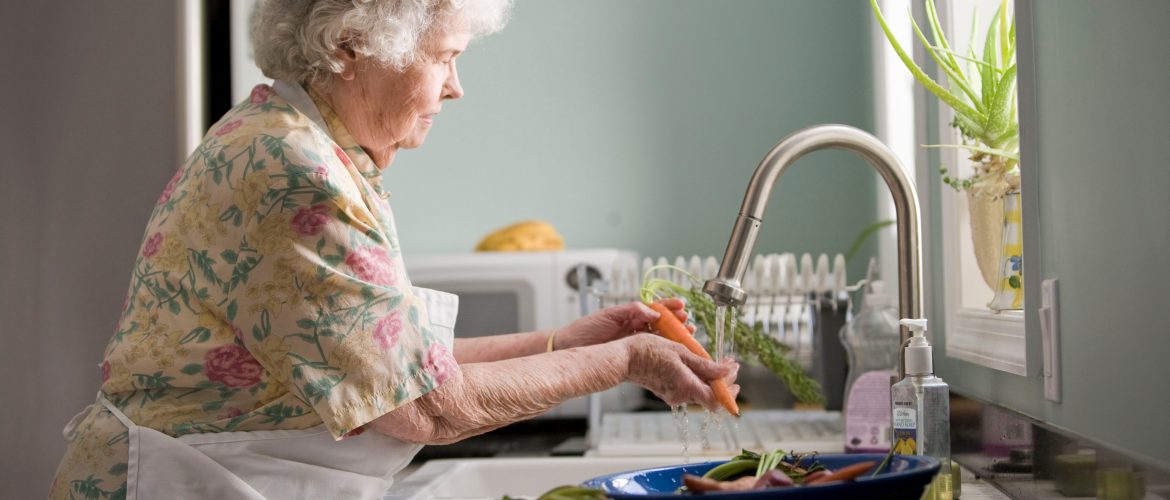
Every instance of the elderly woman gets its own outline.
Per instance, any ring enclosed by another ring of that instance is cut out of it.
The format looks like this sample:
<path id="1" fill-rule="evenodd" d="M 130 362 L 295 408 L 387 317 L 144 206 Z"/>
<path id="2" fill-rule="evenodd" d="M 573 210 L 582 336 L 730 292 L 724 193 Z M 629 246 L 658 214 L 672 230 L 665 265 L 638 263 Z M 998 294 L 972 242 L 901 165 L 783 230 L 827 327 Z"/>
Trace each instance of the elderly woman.
<path id="1" fill-rule="evenodd" d="M 733 382 L 736 366 L 704 360 L 657 336 L 639 334 L 659 315 L 639 302 L 605 309 L 556 330 L 452 340 L 457 296 L 411 287 L 380 175 L 401 148 L 420 147 L 446 101 L 463 96 L 455 64 L 472 38 L 501 29 L 509 7 L 506 0 L 272 0 L 260 4 L 252 22 L 256 61 L 275 84 L 259 86 L 215 125 L 164 189 L 147 226 L 121 316 L 101 364 L 102 385 L 96 401 L 65 427 L 68 447 L 51 489 L 52 498 L 379 498 L 423 444 L 452 442 L 540 414 L 566 400 L 632 380 L 672 403 L 692 402 L 717 407 L 706 381 L 724 377 Z M 684 321 L 683 303 L 673 299 L 665 305 Z"/>

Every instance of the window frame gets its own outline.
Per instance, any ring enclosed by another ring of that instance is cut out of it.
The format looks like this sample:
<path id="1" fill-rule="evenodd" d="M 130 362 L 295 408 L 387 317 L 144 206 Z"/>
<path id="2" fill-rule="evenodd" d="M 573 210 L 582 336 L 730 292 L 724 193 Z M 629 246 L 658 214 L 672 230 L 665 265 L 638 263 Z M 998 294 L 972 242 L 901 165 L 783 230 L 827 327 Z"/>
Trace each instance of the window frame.
<path id="1" fill-rule="evenodd" d="M 966 196 L 946 186 L 942 186 L 938 202 L 941 231 L 943 269 L 947 270 L 942 277 L 946 328 L 945 355 L 992 369 L 1023 376 L 1027 376 L 1026 335 L 1024 310 L 996 312 L 986 308 L 977 308 L 962 303 L 964 294 L 985 294 L 989 300 L 993 292 L 983 281 L 975 263 L 969 235 L 970 229 Z M 970 0 L 938 0 L 940 23 L 947 34 L 957 34 L 969 31 L 971 24 Z M 958 144 L 962 141 L 958 131 L 949 125 L 954 117 L 950 107 L 939 105 L 938 110 L 937 132 L 940 144 Z M 942 165 L 969 169 L 969 162 L 958 148 L 939 148 L 939 160 Z M 951 38 L 953 44 L 964 43 L 968 38 L 964 35 Z M 945 77 L 938 68 L 934 68 L 935 78 L 941 82 Z"/>

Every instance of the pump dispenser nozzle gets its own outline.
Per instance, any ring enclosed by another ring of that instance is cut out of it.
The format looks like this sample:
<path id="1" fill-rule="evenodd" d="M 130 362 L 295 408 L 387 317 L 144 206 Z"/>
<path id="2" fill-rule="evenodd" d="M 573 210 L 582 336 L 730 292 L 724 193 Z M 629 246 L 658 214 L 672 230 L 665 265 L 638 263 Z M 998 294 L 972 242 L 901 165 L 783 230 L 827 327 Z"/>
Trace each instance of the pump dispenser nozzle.
<path id="1" fill-rule="evenodd" d="M 912 335 L 905 343 L 905 370 L 907 375 L 928 375 L 933 373 L 932 347 L 924 336 L 928 323 L 927 319 L 901 319 L 899 323 L 909 329 Z"/>

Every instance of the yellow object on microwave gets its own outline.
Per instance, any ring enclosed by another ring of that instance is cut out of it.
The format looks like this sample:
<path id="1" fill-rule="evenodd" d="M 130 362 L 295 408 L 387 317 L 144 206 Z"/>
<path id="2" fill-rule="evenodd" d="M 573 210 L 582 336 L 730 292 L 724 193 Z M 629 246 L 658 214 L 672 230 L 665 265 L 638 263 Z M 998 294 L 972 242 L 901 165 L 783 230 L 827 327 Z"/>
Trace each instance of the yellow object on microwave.
<path id="1" fill-rule="evenodd" d="M 475 250 L 480 252 L 529 251 L 549 251 L 562 250 L 565 242 L 552 225 L 538 220 L 526 220 L 508 226 L 489 233 L 477 245 Z"/>

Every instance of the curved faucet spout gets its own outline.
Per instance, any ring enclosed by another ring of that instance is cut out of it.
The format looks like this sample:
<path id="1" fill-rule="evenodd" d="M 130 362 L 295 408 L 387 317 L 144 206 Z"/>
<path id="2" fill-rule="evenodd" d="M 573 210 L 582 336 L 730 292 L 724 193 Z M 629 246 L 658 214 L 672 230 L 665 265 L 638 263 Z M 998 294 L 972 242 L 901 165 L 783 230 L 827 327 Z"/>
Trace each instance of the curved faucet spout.
<path id="1" fill-rule="evenodd" d="M 894 200 L 897 218 L 900 315 L 904 318 L 920 318 L 922 313 L 921 290 L 921 246 L 919 213 L 920 209 L 916 191 L 894 154 L 875 137 L 859 129 L 843 125 L 818 125 L 797 131 L 781 140 L 767 153 L 753 174 L 716 278 L 707 281 L 703 288 L 717 304 L 736 306 L 744 304 L 746 295 L 741 285 L 773 187 L 783 172 L 798 159 L 808 153 L 823 149 L 843 149 L 857 153 L 876 169 L 890 190 Z M 901 332 L 903 343 L 908 337 L 908 331 L 904 327 Z M 904 374 L 904 366 L 899 365 L 899 376 Z"/>

